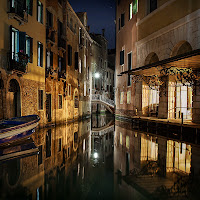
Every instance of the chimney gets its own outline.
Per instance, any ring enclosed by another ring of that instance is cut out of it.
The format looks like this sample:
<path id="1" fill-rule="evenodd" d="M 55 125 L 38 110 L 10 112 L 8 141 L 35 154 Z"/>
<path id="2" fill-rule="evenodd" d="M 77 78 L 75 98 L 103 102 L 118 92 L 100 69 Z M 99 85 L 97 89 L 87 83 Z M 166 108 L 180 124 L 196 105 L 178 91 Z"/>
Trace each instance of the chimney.
<path id="1" fill-rule="evenodd" d="M 105 34 L 105 29 L 102 29 L 102 35 L 104 38 Z"/>

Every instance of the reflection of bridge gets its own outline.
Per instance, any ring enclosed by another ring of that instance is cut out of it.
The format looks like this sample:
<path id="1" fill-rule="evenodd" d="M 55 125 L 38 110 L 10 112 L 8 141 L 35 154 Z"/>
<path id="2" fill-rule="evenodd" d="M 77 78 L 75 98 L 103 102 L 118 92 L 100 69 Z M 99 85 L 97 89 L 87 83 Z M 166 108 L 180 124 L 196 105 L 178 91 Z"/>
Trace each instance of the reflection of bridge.
<path id="1" fill-rule="evenodd" d="M 112 113 L 114 113 L 114 107 L 115 105 L 113 100 L 107 98 L 103 95 L 97 94 L 93 94 L 92 97 L 91 102 L 93 103 L 102 104 Z"/>
<path id="2" fill-rule="evenodd" d="M 92 128 L 92 135 L 97 136 L 105 135 L 106 134 L 110 132 L 113 132 L 114 130 L 114 121 L 110 121 L 108 124 L 102 127 L 98 128 Z"/>

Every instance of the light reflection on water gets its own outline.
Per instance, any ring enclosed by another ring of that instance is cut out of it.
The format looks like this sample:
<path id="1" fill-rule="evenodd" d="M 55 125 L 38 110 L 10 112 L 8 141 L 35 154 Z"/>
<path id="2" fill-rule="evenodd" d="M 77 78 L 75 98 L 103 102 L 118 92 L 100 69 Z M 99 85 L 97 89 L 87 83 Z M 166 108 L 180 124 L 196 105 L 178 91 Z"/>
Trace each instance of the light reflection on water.
<path id="1" fill-rule="evenodd" d="M 0 164 L 0 199 L 197 199 L 199 193 L 196 189 L 199 184 L 200 159 L 199 146 L 170 139 L 157 135 L 146 133 L 131 129 L 131 125 L 125 122 L 115 121 L 115 126 L 112 117 L 103 115 L 93 115 L 91 120 L 68 124 L 56 127 L 37 130 L 32 137 L 33 141 L 39 150 L 39 154 L 16 159 L 11 161 Z"/>

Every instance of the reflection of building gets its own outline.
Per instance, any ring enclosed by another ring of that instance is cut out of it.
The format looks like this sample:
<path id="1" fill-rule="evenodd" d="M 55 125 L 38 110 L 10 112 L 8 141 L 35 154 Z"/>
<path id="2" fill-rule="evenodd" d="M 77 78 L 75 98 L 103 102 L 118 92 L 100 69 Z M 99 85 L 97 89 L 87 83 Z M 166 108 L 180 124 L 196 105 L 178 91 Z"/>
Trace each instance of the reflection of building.
<path id="1" fill-rule="evenodd" d="M 185 191 L 188 195 L 187 191 L 190 187 L 194 187 L 189 183 L 190 175 L 194 175 L 199 180 L 200 177 L 198 173 L 199 168 L 196 164 L 200 158 L 197 152 L 196 145 L 185 143 L 180 141 L 176 141 L 162 137 L 158 135 L 152 135 L 148 133 L 142 133 L 135 130 L 131 130 L 130 124 L 118 121 L 116 121 L 114 143 L 115 141 L 114 150 L 114 171 L 119 173 L 116 177 L 122 185 L 122 181 L 119 176 L 129 175 L 130 172 L 130 177 L 129 182 L 132 180 L 135 184 L 142 188 L 150 194 L 152 195 L 157 186 L 159 188 L 162 184 L 168 189 L 172 188 L 176 185 L 181 184 L 177 187 L 183 187 L 182 191 Z M 171 196 L 175 189 L 174 189 L 169 190 Z M 154 187 L 151 186 L 152 182 L 154 182 Z"/>
<path id="2" fill-rule="evenodd" d="M 71 167 L 77 159 L 80 153 L 84 158 L 84 162 L 89 161 L 91 147 L 90 146 L 91 137 L 90 136 L 90 121 L 84 121 L 84 122 L 60 126 L 55 128 L 41 129 L 36 132 L 33 136 L 34 141 L 40 150 L 39 154 L 28 157 L 13 160 L 13 161 L 1 164 L 0 167 L 1 174 L 0 179 L 3 184 L 0 188 L 0 198 L 10 199 L 7 197 L 18 199 L 60 199 L 64 195 L 69 196 L 68 191 L 72 191 L 74 180 L 74 174 L 70 175 L 72 170 Z M 83 172 L 82 161 L 77 172 L 81 179 Z"/>
<path id="3" fill-rule="evenodd" d="M 179 0 L 173 1 L 162 1 L 158 0 L 150 1 L 127 1 L 127 5 L 125 9 L 125 1 L 118 1 L 117 8 L 117 53 L 116 65 L 117 73 L 123 76 L 117 77 L 117 87 L 116 104 L 118 112 L 127 116 L 134 114 L 142 116 L 155 116 L 159 118 L 172 119 L 178 119 L 182 117 L 198 123 L 199 121 L 200 107 L 198 99 L 199 94 L 197 88 L 199 87 L 197 81 L 198 77 L 199 53 L 199 40 L 200 30 L 198 26 L 199 14 L 199 10 L 200 6 L 198 2 L 188 0 L 184 1 Z M 125 31 L 127 29 L 131 30 L 132 32 Z M 132 50 L 133 55 L 129 56 Z M 176 11 L 181 10 L 181 12 Z"/>

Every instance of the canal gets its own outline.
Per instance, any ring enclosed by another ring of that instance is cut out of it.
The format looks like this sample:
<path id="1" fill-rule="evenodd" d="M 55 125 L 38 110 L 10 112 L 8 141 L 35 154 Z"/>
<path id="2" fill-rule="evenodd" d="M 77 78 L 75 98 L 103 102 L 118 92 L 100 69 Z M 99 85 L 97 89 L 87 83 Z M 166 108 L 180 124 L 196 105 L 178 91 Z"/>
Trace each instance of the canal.
<path id="1" fill-rule="evenodd" d="M 0 199 L 24 199 L 28 200 L 53 199 L 133 199 L 139 200 L 156 199 L 199 199 L 200 191 L 200 146 L 190 142 L 163 136 L 162 134 L 155 134 L 133 129 L 132 123 L 119 120 L 115 120 L 111 115 L 93 115 L 90 119 L 79 122 L 71 123 L 60 126 L 47 128 L 36 130 L 32 137 L 22 142 L 19 142 L 9 146 L 1 147 L 0 166 Z"/>

